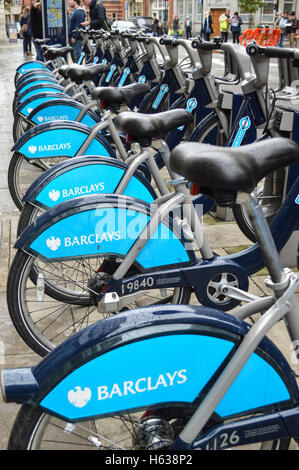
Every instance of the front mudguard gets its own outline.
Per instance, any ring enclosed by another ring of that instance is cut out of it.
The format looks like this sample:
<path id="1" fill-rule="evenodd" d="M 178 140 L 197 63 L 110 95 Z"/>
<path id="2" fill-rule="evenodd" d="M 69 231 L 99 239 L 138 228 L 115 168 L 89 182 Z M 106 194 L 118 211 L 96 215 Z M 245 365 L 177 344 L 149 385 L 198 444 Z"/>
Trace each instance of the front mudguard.
<path id="1" fill-rule="evenodd" d="M 35 368 L 3 369 L 2 374 L 2 386 L 6 402 L 29 403 L 69 422 L 136 411 L 148 407 L 152 409 L 170 406 L 194 410 L 201 402 L 217 379 L 237 346 L 248 330 L 248 325 L 230 315 L 206 308 L 180 305 L 176 306 L 155 306 L 124 312 L 96 323 L 68 339 L 49 354 Z M 234 416 L 275 410 L 294 406 L 298 401 L 298 387 L 288 363 L 271 341 L 265 338 L 260 344 L 215 410 L 219 420 Z"/>
<path id="2" fill-rule="evenodd" d="M 70 96 L 59 92 L 58 93 L 54 91 L 55 92 L 44 92 L 35 94 L 28 98 L 18 105 L 15 111 L 16 115 L 21 115 L 27 118 L 30 114 L 36 107 L 46 103 L 46 102 L 50 100 L 57 99 L 70 100 L 71 98 Z"/>
<path id="3" fill-rule="evenodd" d="M 75 157 L 69 160 L 66 160 L 43 172 L 28 189 L 23 199 L 24 203 L 29 202 L 34 205 L 41 208 L 46 209 L 65 201 L 82 195 L 101 194 L 110 194 L 115 192 L 127 169 L 128 165 L 116 159 L 94 156 L 86 156 L 84 157 Z M 136 171 L 122 194 L 134 197 L 149 203 L 153 202 L 157 197 L 155 192 L 146 178 L 138 171 Z"/>
<path id="4" fill-rule="evenodd" d="M 92 128 L 81 123 L 70 121 L 53 121 L 48 123 L 40 124 L 29 130 L 22 136 L 14 146 L 12 150 L 24 156 L 24 158 L 31 161 L 37 159 L 56 157 L 73 157 L 77 155 L 96 155 L 116 158 L 115 153 L 108 141 L 98 132 L 91 141 L 84 152 L 80 150 L 92 132 Z"/>

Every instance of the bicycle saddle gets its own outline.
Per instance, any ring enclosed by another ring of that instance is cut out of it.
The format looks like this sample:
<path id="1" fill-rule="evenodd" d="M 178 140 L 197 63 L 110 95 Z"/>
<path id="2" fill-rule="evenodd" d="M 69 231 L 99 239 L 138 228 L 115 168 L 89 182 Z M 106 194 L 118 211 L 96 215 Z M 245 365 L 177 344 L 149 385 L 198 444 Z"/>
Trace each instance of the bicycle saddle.
<path id="1" fill-rule="evenodd" d="M 268 174 L 280 168 L 299 162 L 299 146 L 289 139 L 276 137 L 236 148 L 226 148 L 197 143 L 183 143 L 179 145 L 171 152 L 170 163 L 172 169 L 190 181 L 200 185 L 200 192 L 213 198 L 219 206 L 232 206 L 236 203 L 237 192 L 251 193 L 259 181 Z"/>
<path id="2" fill-rule="evenodd" d="M 121 87 L 99 87 L 95 88 L 92 92 L 92 98 L 104 101 L 105 103 L 124 104 L 129 104 L 132 100 L 149 92 L 150 88 L 148 84 L 142 83 L 134 83 Z"/>
<path id="3" fill-rule="evenodd" d="M 65 46 L 67 47 L 62 47 L 58 48 L 54 47 L 49 48 L 45 53 L 50 59 L 54 59 L 58 57 L 62 57 L 63 56 L 69 52 L 70 52 L 74 49 L 70 46 Z"/>
<path id="4" fill-rule="evenodd" d="M 39 45 L 43 45 L 48 44 L 52 41 L 51 40 L 50 38 L 45 38 L 43 39 L 35 39 L 35 43 Z"/>
<path id="5" fill-rule="evenodd" d="M 68 77 L 68 73 L 69 65 L 66 64 L 62 66 L 58 69 L 58 73 L 64 78 L 67 79 Z"/>
<path id="6" fill-rule="evenodd" d="M 102 73 L 108 72 L 110 68 L 109 66 L 105 64 L 101 64 L 83 65 L 74 64 L 70 66 L 69 65 L 67 72 L 66 72 L 69 77 L 78 84 L 82 83 L 84 81 L 90 80 L 94 77 Z"/>
<path id="7" fill-rule="evenodd" d="M 191 113 L 184 109 L 176 109 L 154 114 L 144 114 L 132 112 L 123 112 L 118 115 L 115 120 L 115 125 L 118 129 L 123 131 L 132 136 L 139 138 L 138 141 L 142 138 L 164 138 L 170 130 L 171 130 L 189 123 L 194 119 Z"/>

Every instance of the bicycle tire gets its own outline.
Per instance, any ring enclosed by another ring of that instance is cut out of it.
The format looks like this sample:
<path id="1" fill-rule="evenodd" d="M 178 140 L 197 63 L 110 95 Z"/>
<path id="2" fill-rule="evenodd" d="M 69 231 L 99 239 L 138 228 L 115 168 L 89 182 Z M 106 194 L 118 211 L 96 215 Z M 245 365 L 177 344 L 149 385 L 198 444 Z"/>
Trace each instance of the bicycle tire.
<path id="1" fill-rule="evenodd" d="M 30 125 L 23 116 L 19 115 L 17 115 L 14 120 L 13 127 L 13 139 L 15 143 L 28 131 L 31 126 Z"/>
<path id="2" fill-rule="evenodd" d="M 271 174 L 264 178 L 262 187 L 256 189 L 256 195 L 259 200 L 268 224 L 270 224 L 281 206 L 283 197 L 285 174 L 285 170 L 283 169 Z M 238 226 L 242 232 L 251 242 L 256 243 L 256 237 L 244 203 L 240 205 L 236 204 L 233 208 L 233 215 Z M 272 182 L 275 181 L 275 184 Z"/>
<path id="3" fill-rule="evenodd" d="M 76 450 L 121 450 L 147 450 L 139 446 L 134 429 L 128 441 L 124 439 L 124 432 L 130 432 L 130 426 L 141 422 L 141 418 L 130 418 L 130 415 L 126 416 L 117 416 L 78 423 L 67 423 L 52 416 L 48 415 L 43 411 L 32 407 L 29 405 L 24 405 L 20 408 L 11 431 L 8 443 L 8 450 Z M 172 442 L 179 432 L 184 426 L 190 414 L 190 408 L 182 406 L 179 410 L 181 415 L 185 410 L 185 418 L 181 416 L 177 417 L 174 409 L 163 416 L 162 410 L 157 410 L 157 417 L 161 417 L 170 424 L 172 434 Z M 288 450 L 290 443 L 290 439 L 281 439 L 283 440 L 269 441 L 261 444 L 260 450 Z M 119 432 L 115 431 L 115 420 L 120 423 L 122 428 Z M 118 443 L 114 444 L 113 439 L 130 445 L 123 444 L 121 449 Z M 102 426 L 105 431 L 101 431 L 101 422 L 106 421 L 106 426 Z M 61 432 L 61 442 L 57 441 Z M 109 443 L 109 447 L 105 446 L 105 442 Z M 170 447 L 171 441 L 167 446 Z M 98 424 L 92 425 L 93 422 Z"/>
<path id="4" fill-rule="evenodd" d="M 190 138 L 190 142 L 206 143 L 212 145 L 225 146 L 224 135 L 218 129 L 221 125 L 219 120 L 217 116 L 213 114 L 209 114 L 206 118 L 197 125 L 192 134 Z"/>
<path id="5" fill-rule="evenodd" d="M 36 159 L 32 162 L 30 162 L 20 153 L 16 151 L 11 158 L 8 169 L 8 188 L 13 201 L 17 208 L 21 211 L 24 205 L 22 201 L 23 196 L 29 187 L 42 172 L 64 159 L 69 157 L 54 157 L 42 159 L 40 160 Z"/>
<path id="6" fill-rule="evenodd" d="M 90 324 L 108 315 L 98 311 L 96 305 L 91 302 L 91 289 L 87 286 L 91 276 L 101 269 L 106 272 L 113 273 L 118 265 L 113 264 L 116 260 L 109 258 L 109 269 L 104 269 L 99 258 L 88 260 L 82 259 L 60 263 L 44 263 L 39 260 L 37 265 L 33 256 L 19 250 L 16 254 L 9 271 L 7 286 L 7 304 L 11 319 L 18 333 L 26 344 L 39 355 L 44 356 L 68 337 Z M 138 302 L 132 303 L 125 308 L 131 309 L 141 306 L 166 303 L 189 304 L 191 293 L 191 288 L 182 287 L 172 290 L 150 290 L 148 295 L 144 290 Z M 36 282 L 38 273 L 43 273 L 44 283 L 43 299 L 39 300 Z M 107 257 L 103 256 L 103 262 L 107 261 Z M 135 273 L 136 270 L 127 274 Z"/>

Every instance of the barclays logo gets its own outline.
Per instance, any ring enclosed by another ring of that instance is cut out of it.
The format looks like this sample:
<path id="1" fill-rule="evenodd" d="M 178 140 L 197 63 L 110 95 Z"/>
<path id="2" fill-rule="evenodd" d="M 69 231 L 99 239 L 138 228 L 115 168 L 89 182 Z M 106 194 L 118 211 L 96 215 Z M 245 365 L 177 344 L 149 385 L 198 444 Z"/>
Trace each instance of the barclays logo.
<path id="1" fill-rule="evenodd" d="M 60 192 L 61 191 L 57 190 L 54 189 L 49 192 L 49 197 L 52 201 L 56 202 L 59 198 L 60 196 Z"/>
<path id="2" fill-rule="evenodd" d="M 130 380 L 120 383 L 115 383 L 112 385 L 101 385 L 97 387 L 97 400 L 100 401 L 108 399 L 109 400 L 118 397 L 124 398 L 132 395 L 171 387 L 184 384 L 187 380 L 187 369 L 183 369 L 178 371 L 164 373 L 160 374 L 155 377 L 150 376 L 138 378 L 137 380 Z M 82 390 L 81 386 L 77 386 L 67 393 L 68 401 L 76 407 L 83 407 L 90 401 L 92 394 L 90 388 L 86 387 Z"/>
<path id="3" fill-rule="evenodd" d="M 28 147 L 29 152 L 32 154 L 33 154 L 37 151 L 37 147 L 32 145 Z"/>
<path id="4" fill-rule="evenodd" d="M 53 236 L 46 240 L 47 247 L 53 251 L 55 251 L 60 247 L 61 243 L 61 242 L 60 238 L 54 238 L 54 236 Z"/>
<path id="5" fill-rule="evenodd" d="M 76 407 L 81 408 L 83 407 L 90 401 L 91 397 L 91 390 L 87 387 L 86 387 L 82 390 L 80 386 L 76 386 L 76 387 L 68 392 L 68 401 L 73 405 Z"/>

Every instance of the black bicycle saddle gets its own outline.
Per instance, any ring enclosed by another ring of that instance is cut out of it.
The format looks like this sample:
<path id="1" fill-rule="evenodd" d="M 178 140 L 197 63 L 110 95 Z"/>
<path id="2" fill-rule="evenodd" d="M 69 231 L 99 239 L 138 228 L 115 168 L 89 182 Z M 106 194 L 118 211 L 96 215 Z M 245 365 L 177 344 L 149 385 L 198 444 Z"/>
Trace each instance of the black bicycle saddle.
<path id="1" fill-rule="evenodd" d="M 190 123 L 193 118 L 190 112 L 184 109 L 175 109 L 155 114 L 146 114 L 131 112 L 121 112 L 115 119 L 115 126 L 119 129 L 134 137 L 151 138 L 164 138 L 170 130 Z"/>
<path id="2" fill-rule="evenodd" d="M 35 43 L 39 45 L 43 45 L 48 44 L 52 41 L 51 40 L 50 38 L 45 38 L 43 39 L 35 39 Z"/>
<path id="3" fill-rule="evenodd" d="M 289 139 L 276 137 L 236 148 L 226 148 L 197 143 L 181 143 L 171 152 L 170 163 L 172 169 L 190 181 L 199 184 L 201 193 L 205 194 L 213 198 L 219 206 L 231 206 L 235 204 L 237 192 L 251 193 L 261 179 L 271 172 L 290 165 L 299 162 L 299 146 Z"/>
<path id="4" fill-rule="evenodd" d="M 107 103 L 112 103 L 120 105 L 123 104 L 129 104 L 133 100 L 140 96 L 144 95 L 150 91 L 149 85 L 142 83 L 134 83 L 121 87 L 99 87 L 95 88 L 92 92 L 92 98 L 95 99 L 102 100 Z"/>
<path id="5" fill-rule="evenodd" d="M 72 81 L 74 81 L 78 84 L 82 83 L 83 81 L 87 81 L 102 73 L 109 71 L 110 67 L 105 64 L 101 64 L 83 65 L 73 64 L 68 67 L 66 74 L 70 77 Z"/>
<path id="6" fill-rule="evenodd" d="M 58 57 L 62 57 L 73 50 L 74 49 L 70 46 L 65 46 L 67 47 L 63 47 L 55 48 L 57 47 L 52 47 L 46 50 L 45 53 L 50 59 L 54 59 Z"/>

